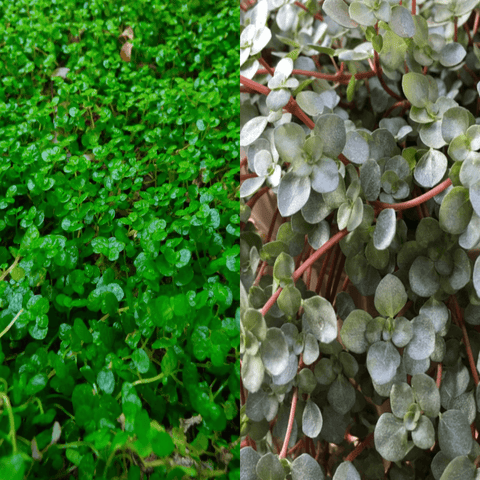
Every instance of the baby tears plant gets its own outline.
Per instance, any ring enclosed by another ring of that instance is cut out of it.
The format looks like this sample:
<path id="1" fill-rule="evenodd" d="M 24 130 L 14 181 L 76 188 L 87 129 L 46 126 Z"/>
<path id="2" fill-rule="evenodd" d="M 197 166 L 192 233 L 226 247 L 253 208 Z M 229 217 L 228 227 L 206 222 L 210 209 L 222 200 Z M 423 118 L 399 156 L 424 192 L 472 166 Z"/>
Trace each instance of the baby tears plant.
<path id="1" fill-rule="evenodd" d="M 260 0 L 241 3 L 240 65 L 241 101 L 240 251 L 241 265 L 241 477 L 245 480 L 463 479 L 479 479 L 480 371 L 480 45 L 478 0 L 439 1 Z"/>
<path id="2" fill-rule="evenodd" d="M 0 337 L 0 478 L 12 480 L 110 480 L 239 479 L 240 447 L 238 417 L 240 395 L 239 334 L 240 327 L 238 178 L 239 166 L 232 166 L 239 155 L 237 96 L 233 73 L 237 68 L 237 28 L 234 20 L 239 11 L 224 1 L 169 2 L 39 1 L 21 0 L 17 2 L 0 1 Z"/>

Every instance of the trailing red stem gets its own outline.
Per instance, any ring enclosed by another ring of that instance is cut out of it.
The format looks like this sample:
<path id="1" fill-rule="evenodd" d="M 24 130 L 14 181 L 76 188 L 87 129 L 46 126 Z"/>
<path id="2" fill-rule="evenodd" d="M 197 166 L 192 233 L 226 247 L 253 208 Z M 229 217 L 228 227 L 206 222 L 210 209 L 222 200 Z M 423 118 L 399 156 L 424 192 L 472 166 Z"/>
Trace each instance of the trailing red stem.
<path id="1" fill-rule="evenodd" d="M 286 458 L 288 445 L 289 443 L 293 427 L 295 416 L 296 407 L 298 396 L 298 389 L 294 388 L 290 413 L 287 429 L 286 435 L 284 441 L 282 449 L 279 456 L 280 459 Z"/>
<path id="2" fill-rule="evenodd" d="M 242 182 L 247 179 L 251 178 L 255 178 L 259 176 L 255 173 L 249 173 L 240 176 L 240 182 Z"/>
<path id="3" fill-rule="evenodd" d="M 384 78 L 383 80 L 382 71 L 380 65 L 378 52 L 374 51 L 375 65 L 375 72 L 384 90 L 391 96 L 399 101 L 402 101 L 406 99 L 404 99 L 390 89 L 386 84 Z"/>
<path id="4" fill-rule="evenodd" d="M 270 242 L 273 234 L 273 230 L 279 213 L 279 211 L 278 206 L 276 209 L 271 223 L 269 229 L 267 236 L 266 243 Z"/>
<path id="5" fill-rule="evenodd" d="M 307 279 L 307 287 L 310 291 L 311 282 L 312 270 L 312 266 L 310 266 L 308 270 Z M 312 255 L 312 254 L 314 251 L 315 250 L 311 247 L 309 251 L 309 252 L 308 256 Z"/>
<path id="6" fill-rule="evenodd" d="M 269 190 L 269 186 L 265 186 L 256 193 L 246 204 L 248 206 L 253 209 L 253 208 L 255 204 L 261 196 Z"/>
<path id="7" fill-rule="evenodd" d="M 345 458 L 345 461 L 349 461 L 352 462 L 363 450 L 371 445 L 373 441 L 374 437 L 374 433 L 372 432 Z"/>
<path id="8" fill-rule="evenodd" d="M 240 386 L 241 400 L 241 404 L 242 406 L 245 405 L 246 401 L 246 396 L 245 391 L 243 386 L 243 382 L 241 378 L 240 379 Z M 240 361 L 240 365 L 242 368 L 242 361 Z"/>
<path id="9" fill-rule="evenodd" d="M 308 12 L 308 8 L 299 2 L 297 1 L 293 3 L 295 4 L 295 5 L 303 9 Z M 317 12 L 314 16 L 314 18 L 320 21 L 323 21 L 323 16 L 318 13 Z"/>
<path id="10" fill-rule="evenodd" d="M 320 295 L 320 291 L 323 283 L 323 279 L 325 275 L 329 260 L 333 251 L 334 250 L 330 249 L 327 254 L 322 263 L 322 265 L 317 281 L 317 283 L 315 288 L 315 292 Z"/>
<path id="11" fill-rule="evenodd" d="M 265 67 L 265 68 L 269 74 L 273 76 L 274 75 L 274 71 L 272 67 L 271 68 L 265 60 L 266 59 L 260 58 L 259 61 L 260 64 Z"/>
<path id="12" fill-rule="evenodd" d="M 344 229 L 333 236 L 305 262 L 303 264 L 299 269 L 294 272 L 293 277 L 295 283 L 303 274 L 307 268 L 311 265 L 327 251 L 349 233 L 346 229 Z M 264 317 L 269 310 L 274 304 L 283 289 L 280 287 L 272 296 L 266 303 L 261 311 L 261 312 Z"/>
<path id="13" fill-rule="evenodd" d="M 383 116 L 383 118 L 387 118 L 396 108 L 402 107 L 408 104 L 410 107 L 410 102 L 407 101 L 407 100 L 403 100 L 397 102 L 388 109 Z"/>
<path id="14" fill-rule="evenodd" d="M 347 85 L 351 78 L 352 74 L 342 74 L 338 73 L 334 74 L 326 74 L 318 72 L 309 71 L 293 69 L 292 75 L 301 75 L 323 79 L 329 81 L 337 82 L 341 84 Z M 376 73 L 372 71 L 368 72 L 361 72 L 355 74 L 355 79 L 360 80 L 370 78 L 376 76 Z M 267 70 L 259 69 L 257 72 L 258 75 L 263 75 L 267 73 Z"/>
<path id="15" fill-rule="evenodd" d="M 337 269 L 337 271 L 333 285 L 329 294 L 329 301 L 332 303 L 335 298 L 336 294 L 335 296 L 338 286 L 343 270 L 346 259 L 345 255 L 342 252 L 339 265 Z"/>
<path id="16" fill-rule="evenodd" d="M 469 362 L 475 385 L 476 387 L 479 383 L 479 379 L 477 370 L 475 362 L 471 348 L 468 335 L 458 302 L 454 294 L 451 297 L 455 310 L 455 314 L 459 325 L 462 330 L 463 334 L 463 339 L 466 349 L 467 355 Z"/>
<path id="17" fill-rule="evenodd" d="M 403 316 L 408 310 L 412 305 L 413 303 L 410 299 L 400 311 L 397 315 L 397 318 Z"/>
<path id="18" fill-rule="evenodd" d="M 305 255 L 308 255 L 308 249 L 306 249 L 308 242 L 307 236 L 305 234 L 304 245 L 304 246 L 301 253 L 298 258 L 295 267 L 295 269 L 298 269 L 302 261 L 304 254 L 305 252 Z"/>
<path id="19" fill-rule="evenodd" d="M 261 279 L 262 278 L 265 271 L 267 265 L 267 261 L 263 261 L 259 272 L 253 284 L 253 286 L 258 286 Z"/>
<path id="20" fill-rule="evenodd" d="M 437 388 L 440 388 L 441 381 L 442 377 L 442 373 L 443 367 L 442 363 L 440 362 L 437 367 L 437 371 L 436 384 Z"/>
<path id="21" fill-rule="evenodd" d="M 475 10 L 475 18 L 473 27 L 472 40 L 475 35 L 477 31 L 479 26 L 480 16 L 479 10 Z"/>
<path id="22" fill-rule="evenodd" d="M 335 252 L 333 260 L 330 269 L 328 277 L 328 282 L 326 288 L 325 294 L 325 298 L 330 301 L 330 292 L 331 290 L 334 277 L 335 268 L 337 265 L 337 261 L 339 257 L 340 253 L 340 248 L 338 244 L 335 247 Z"/>
<path id="23" fill-rule="evenodd" d="M 381 210 L 388 208 L 391 208 L 398 211 L 400 210 L 404 210 L 415 207 L 415 206 L 427 201 L 440 193 L 450 186 L 452 182 L 450 178 L 449 178 L 444 181 L 424 194 L 416 198 L 402 203 L 394 204 L 389 204 L 378 201 L 371 202 L 372 206 Z"/>

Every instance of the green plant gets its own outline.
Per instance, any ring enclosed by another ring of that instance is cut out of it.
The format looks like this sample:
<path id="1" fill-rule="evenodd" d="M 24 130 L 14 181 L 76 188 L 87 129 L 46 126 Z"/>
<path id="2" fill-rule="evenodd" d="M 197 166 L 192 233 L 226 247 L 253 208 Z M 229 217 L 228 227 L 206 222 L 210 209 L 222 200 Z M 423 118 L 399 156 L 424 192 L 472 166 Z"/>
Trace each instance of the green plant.
<path id="1" fill-rule="evenodd" d="M 234 81 L 226 75 L 235 68 L 235 12 L 224 2 L 77 2 L 0 2 L 0 76 L 3 84 L 0 97 L 0 479 L 124 479 L 239 478 L 238 406 L 239 392 L 239 249 L 240 222 L 235 177 L 240 170 L 230 166 L 239 153 Z M 128 54 L 120 54 L 126 38 L 131 44 Z"/>
<path id="2" fill-rule="evenodd" d="M 322 479 L 478 479 L 480 391 L 478 373 L 480 309 L 480 131 L 478 2 L 352 1 L 334 0 L 298 2 L 261 1 L 242 4 L 241 49 L 241 184 L 241 394 L 242 476 L 245 480 Z M 270 191 L 277 202 L 271 213 L 265 201 L 260 210 L 254 207 Z M 255 224 L 268 225 L 260 232 Z"/>

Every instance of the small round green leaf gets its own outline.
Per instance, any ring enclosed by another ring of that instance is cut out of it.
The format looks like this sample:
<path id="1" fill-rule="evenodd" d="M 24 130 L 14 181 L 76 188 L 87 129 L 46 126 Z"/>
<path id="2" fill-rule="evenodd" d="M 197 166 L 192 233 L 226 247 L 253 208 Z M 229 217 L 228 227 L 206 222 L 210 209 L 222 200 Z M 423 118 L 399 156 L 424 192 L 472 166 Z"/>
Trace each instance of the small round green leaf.
<path id="1" fill-rule="evenodd" d="M 412 105 L 418 108 L 424 108 L 427 104 L 428 100 L 429 88 L 429 83 L 426 77 L 421 74 L 410 72 L 403 75 L 402 80 L 402 88 L 404 93 L 406 97 Z"/>
<path id="2" fill-rule="evenodd" d="M 435 330 L 433 325 L 429 318 L 420 314 L 412 320 L 413 332 L 413 336 L 406 348 L 406 351 L 411 358 L 415 360 L 423 360 L 429 357 L 433 352 L 435 348 Z"/>
<path id="3" fill-rule="evenodd" d="M 377 218 L 377 222 L 373 236 L 373 240 L 375 248 L 379 250 L 384 250 L 389 247 L 393 240 L 395 236 L 396 230 L 396 215 L 394 210 L 390 208 L 381 211 Z"/>
<path id="4" fill-rule="evenodd" d="M 386 317 L 394 317 L 405 305 L 408 299 L 407 293 L 403 284 L 399 278 L 391 274 L 387 274 L 379 283 L 376 290 L 374 300 L 375 307 L 380 314 Z"/>
<path id="5" fill-rule="evenodd" d="M 322 428 L 323 422 L 323 418 L 320 409 L 316 403 L 309 399 L 308 399 L 305 406 L 302 417 L 302 431 L 306 436 L 311 438 L 315 438 L 319 435 Z"/>
<path id="6" fill-rule="evenodd" d="M 414 36 L 416 31 L 415 24 L 412 15 L 408 9 L 403 6 L 397 5 L 392 7 L 390 20 L 389 25 L 396 34 L 403 38 L 409 38 Z"/>
<path id="7" fill-rule="evenodd" d="M 273 455 L 275 454 L 269 452 L 262 456 L 259 460 L 256 466 L 256 473 L 260 480 L 283 480 L 285 477 L 285 473 L 282 465 L 279 459 L 278 455 Z"/>
<path id="8" fill-rule="evenodd" d="M 333 480 L 361 480 L 360 474 L 355 467 L 350 461 L 343 461 L 337 468 L 333 477 Z"/>
<path id="9" fill-rule="evenodd" d="M 317 461 L 313 457 L 306 453 L 304 453 L 297 457 L 292 463 L 291 468 L 291 472 L 292 480 L 324 480 L 324 474 L 322 469 Z M 241 476 L 242 480 L 244 480 L 242 475 L 243 471 L 243 464 Z"/>
<path id="10" fill-rule="evenodd" d="M 387 383 L 394 378 L 397 369 L 401 362 L 401 358 L 399 353 L 393 345 L 389 342 L 379 341 L 374 344 L 369 348 L 367 356 L 367 368 L 373 381 L 380 385 L 386 384 Z"/>
<path id="11" fill-rule="evenodd" d="M 132 355 L 132 359 L 135 366 L 139 372 L 143 374 L 147 372 L 149 370 L 150 366 L 150 360 L 146 352 L 142 349 L 136 349 Z"/>
<path id="12" fill-rule="evenodd" d="M 468 455 L 472 446 L 472 436 L 470 426 L 467 418 L 463 412 L 459 410 L 452 409 L 441 414 L 438 426 L 438 438 L 441 451 L 448 457 L 452 459 L 464 455 Z"/>
<path id="13" fill-rule="evenodd" d="M 323 3 L 322 8 L 324 9 L 328 16 L 332 18 L 335 22 L 344 27 L 349 28 L 354 28 L 359 25 L 349 17 L 348 6 L 343 0 L 327 0 Z"/>
<path id="14" fill-rule="evenodd" d="M 351 383 L 346 379 L 344 375 L 340 374 L 330 386 L 327 396 L 329 402 L 333 409 L 339 414 L 344 415 L 350 411 L 355 403 L 356 396 L 355 395 L 355 390 Z"/>
<path id="15" fill-rule="evenodd" d="M 391 389 L 390 393 L 391 411 L 397 418 L 402 419 L 406 415 L 407 411 L 410 406 L 414 401 L 414 393 L 411 386 L 404 382 L 399 383 L 394 383 Z"/>
<path id="16" fill-rule="evenodd" d="M 467 455 L 463 455 L 455 458 L 448 464 L 440 478 L 440 480 L 473 480 L 478 477 L 476 475 L 477 470 L 475 464 L 471 461 Z"/>
<path id="17" fill-rule="evenodd" d="M 422 415 L 419 420 L 416 428 L 412 432 L 412 439 L 414 443 L 418 448 L 423 449 L 430 449 L 434 445 L 435 441 L 435 430 L 433 425 L 430 419 L 426 416 Z"/>
<path id="18" fill-rule="evenodd" d="M 394 462 L 401 461 L 407 453 L 408 449 L 407 441 L 408 439 L 408 435 L 402 420 L 397 419 L 392 413 L 383 413 L 380 417 L 375 427 L 374 438 L 375 447 L 377 451 L 385 460 Z"/>
<path id="19" fill-rule="evenodd" d="M 271 375 L 279 375 L 288 367 L 289 354 L 288 345 L 283 331 L 278 328 L 274 327 L 267 330 L 266 339 L 262 343 L 260 350 L 261 357 L 265 367 Z"/>
<path id="20" fill-rule="evenodd" d="M 440 227 L 447 233 L 456 234 L 461 234 L 467 227 L 472 216 L 473 209 L 469 199 L 468 189 L 460 186 L 455 186 L 444 197 L 440 207 L 439 216 Z"/>
<path id="21" fill-rule="evenodd" d="M 446 171 L 448 162 L 446 157 L 442 152 L 431 148 L 429 151 L 422 156 L 415 168 L 414 175 L 415 179 L 422 187 L 429 188 L 433 187 L 441 181 Z"/>
<path id="22" fill-rule="evenodd" d="M 151 443 L 153 452 L 159 457 L 167 457 L 171 455 L 175 449 L 175 446 L 171 437 L 167 432 L 160 432 L 152 429 L 153 437 Z"/>
<path id="23" fill-rule="evenodd" d="M 368 322 L 372 320 L 372 316 L 363 310 L 358 309 L 352 311 L 348 316 L 343 323 L 340 335 L 342 341 L 346 348 L 354 353 L 361 354 L 367 351 L 368 347 L 368 343 L 365 337 Z"/>
<path id="24" fill-rule="evenodd" d="M 336 339 L 337 335 L 337 319 L 335 311 L 329 301 L 317 295 L 307 299 L 303 302 L 304 314 L 303 316 L 312 332 L 319 342 L 327 344 Z"/>
<path id="25" fill-rule="evenodd" d="M 423 256 L 419 256 L 413 262 L 409 270 L 409 280 L 412 290 L 418 295 L 422 297 L 429 297 L 435 294 L 440 286 L 440 282 L 438 274 L 435 269 L 435 265 L 433 261 L 428 258 Z"/>

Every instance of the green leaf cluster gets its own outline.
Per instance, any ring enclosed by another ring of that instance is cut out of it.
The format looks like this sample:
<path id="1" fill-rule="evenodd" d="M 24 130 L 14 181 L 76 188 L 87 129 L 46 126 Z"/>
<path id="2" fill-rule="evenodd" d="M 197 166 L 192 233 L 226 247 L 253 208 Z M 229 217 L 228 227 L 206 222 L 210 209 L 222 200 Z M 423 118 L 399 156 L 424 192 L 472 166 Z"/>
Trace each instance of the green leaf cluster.
<path id="1" fill-rule="evenodd" d="M 0 478 L 21 479 L 79 478 L 85 480 L 113 478 L 139 479 L 147 475 L 153 480 L 188 477 L 239 479 L 238 403 L 240 398 L 239 337 L 240 216 L 237 207 L 238 114 L 234 76 L 236 61 L 238 12 L 225 2 L 123 3 L 67 1 L 0 3 L 0 77 L 3 83 L 0 92 L 0 375 L 2 438 L 0 449 Z M 131 45 L 131 55 L 125 56 L 127 38 Z"/>

